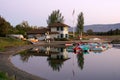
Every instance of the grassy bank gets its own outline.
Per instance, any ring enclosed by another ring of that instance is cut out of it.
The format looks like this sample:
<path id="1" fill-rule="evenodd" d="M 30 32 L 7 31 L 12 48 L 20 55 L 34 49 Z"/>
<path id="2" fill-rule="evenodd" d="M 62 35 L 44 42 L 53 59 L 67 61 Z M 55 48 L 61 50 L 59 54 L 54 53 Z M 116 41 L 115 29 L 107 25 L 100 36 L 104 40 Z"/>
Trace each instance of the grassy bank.
<path id="1" fill-rule="evenodd" d="M 0 51 L 4 51 L 5 49 L 6 48 L 15 46 L 19 46 L 29 44 L 25 41 L 23 41 L 19 39 L 11 38 L 4 37 L 0 37 Z"/>

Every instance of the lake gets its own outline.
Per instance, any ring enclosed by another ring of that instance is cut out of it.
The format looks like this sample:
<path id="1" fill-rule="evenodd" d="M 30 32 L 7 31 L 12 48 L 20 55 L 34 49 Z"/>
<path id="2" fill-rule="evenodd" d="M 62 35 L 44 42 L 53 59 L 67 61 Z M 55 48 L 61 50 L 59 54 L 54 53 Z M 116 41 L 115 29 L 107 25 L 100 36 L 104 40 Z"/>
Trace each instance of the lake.
<path id="1" fill-rule="evenodd" d="M 67 47 L 62 47 L 44 46 L 38 46 L 40 47 L 35 47 L 31 49 L 23 51 L 18 54 L 14 55 L 11 57 L 11 61 L 14 65 L 15 66 L 22 70 L 37 76 L 39 76 L 48 80 L 120 80 L 120 49 L 114 47 L 109 49 L 102 52 L 98 52 L 80 53 L 76 54 L 73 52 L 71 52 L 67 51 Z"/>

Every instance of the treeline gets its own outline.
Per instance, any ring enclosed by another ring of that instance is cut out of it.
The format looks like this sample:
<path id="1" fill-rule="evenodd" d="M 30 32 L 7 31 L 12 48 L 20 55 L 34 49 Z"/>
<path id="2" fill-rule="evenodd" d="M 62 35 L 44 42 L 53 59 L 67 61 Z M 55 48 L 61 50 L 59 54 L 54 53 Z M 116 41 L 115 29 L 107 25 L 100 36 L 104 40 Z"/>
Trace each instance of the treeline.
<path id="1" fill-rule="evenodd" d="M 95 35 L 109 35 L 107 36 L 112 35 L 120 35 L 120 29 L 113 30 L 111 29 L 110 31 L 106 32 L 95 32 Z"/>
<path id="2" fill-rule="evenodd" d="M 4 37 L 10 34 L 23 34 L 25 36 L 27 31 L 37 28 L 38 27 L 32 26 L 30 26 L 27 21 L 23 21 L 23 22 L 13 27 L 11 24 L 2 17 L 0 15 L 0 37 Z"/>
<path id="3" fill-rule="evenodd" d="M 94 32 L 90 29 L 88 30 L 87 30 L 86 34 L 91 35 L 100 35 L 98 36 L 106 35 L 110 36 L 111 35 L 120 35 L 120 29 L 111 30 L 113 29 L 109 30 L 111 31 L 105 32 Z"/>

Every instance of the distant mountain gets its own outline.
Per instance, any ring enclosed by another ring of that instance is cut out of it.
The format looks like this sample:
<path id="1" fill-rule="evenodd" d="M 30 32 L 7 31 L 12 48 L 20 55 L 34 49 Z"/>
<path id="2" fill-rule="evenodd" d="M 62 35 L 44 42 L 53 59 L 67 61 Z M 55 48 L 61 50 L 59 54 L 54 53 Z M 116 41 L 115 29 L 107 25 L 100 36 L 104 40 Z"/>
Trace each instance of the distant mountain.
<path id="1" fill-rule="evenodd" d="M 118 24 L 100 24 L 88 25 L 84 26 L 84 31 L 87 32 L 87 30 L 92 29 L 94 33 L 95 32 L 106 32 L 111 30 L 112 28 L 112 30 L 119 29 L 120 29 L 120 23 L 116 23 Z M 69 30 L 71 33 L 73 30 L 72 26 Z M 76 31 L 76 27 L 74 27 L 74 31 Z"/>

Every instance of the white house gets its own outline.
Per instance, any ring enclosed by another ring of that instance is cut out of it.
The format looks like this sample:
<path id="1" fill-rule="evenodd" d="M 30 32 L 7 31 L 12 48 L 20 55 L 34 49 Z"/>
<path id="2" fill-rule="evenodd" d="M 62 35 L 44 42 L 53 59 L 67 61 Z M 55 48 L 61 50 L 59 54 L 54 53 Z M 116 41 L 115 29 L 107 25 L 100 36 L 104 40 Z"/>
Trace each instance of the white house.
<path id="1" fill-rule="evenodd" d="M 58 32 L 59 34 L 58 35 L 54 35 L 55 38 L 69 38 L 68 32 L 70 32 L 68 30 L 69 26 L 65 24 L 59 22 L 52 24 L 47 27 L 49 28 L 51 32 Z"/>

